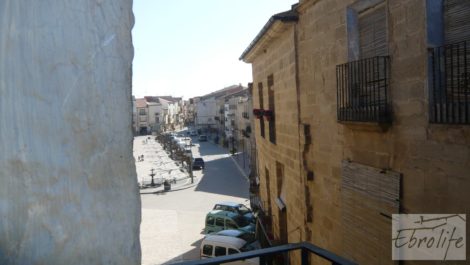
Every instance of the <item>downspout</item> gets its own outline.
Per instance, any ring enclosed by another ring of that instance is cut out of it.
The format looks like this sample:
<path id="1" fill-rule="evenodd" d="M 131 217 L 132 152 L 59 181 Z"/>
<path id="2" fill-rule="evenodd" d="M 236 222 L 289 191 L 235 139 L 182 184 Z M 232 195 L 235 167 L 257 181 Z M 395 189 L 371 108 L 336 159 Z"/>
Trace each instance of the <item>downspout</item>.
<path id="1" fill-rule="evenodd" d="M 298 146 L 299 158 L 298 162 L 300 178 L 300 185 L 301 189 L 300 192 L 304 187 L 303 196 L 303 200 L 304 202 L 302 207 L 305 214 L 307 214 L 307 211 L 305 203 L 305 182 L 303 168 L 303 148 L 301 142 L 301 112 L 300 89 L 299 65 L 298 42 L 298 25 L 296 22 L 294 25 L 294 47 L 295 69 L 295 80 L 297 103 L 297 112 L 298 134 Z M 300 241 L 305 241 L 305 236 L 302 230 L 298 230 L 300 231 Z M 306 223 L 306 217 L 304 217 L 304 226 Z"/>

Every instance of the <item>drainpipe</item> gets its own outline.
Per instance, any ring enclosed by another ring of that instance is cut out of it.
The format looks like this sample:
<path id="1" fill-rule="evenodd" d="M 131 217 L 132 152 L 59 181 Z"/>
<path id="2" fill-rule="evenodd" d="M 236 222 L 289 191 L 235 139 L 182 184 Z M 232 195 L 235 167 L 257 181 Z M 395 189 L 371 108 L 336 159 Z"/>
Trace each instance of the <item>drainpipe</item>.
<path id="1" fill-rule="evenodd" d="M 300 85 L 299 69 L 298 38 L 298 30 L 297 23 L 294 24 L 294 42 L 295 64 L 295 82 L 297 97 L 297 113 L 298 131 L 299 161 L 298 159 L 299 172 L 301 179 L 300 185 L 302 190 L 303 187 L 303 204 L 302 208 L 304 213 L 307 214 L 307 208 L 305 204 L 306 196 L 305 191 L 306 187 L 305 183 L 303 163 L 303 151 L 304 147 L 301 144 L 301 128 L 302 124 L 301 119 L 301 108 Z M 302 231 L 300 231 L 300 241 L 306 240 L 302 236 Z M 304 217 L 304 225 L 306 225 L 305 220 L 306 220 Z"/>

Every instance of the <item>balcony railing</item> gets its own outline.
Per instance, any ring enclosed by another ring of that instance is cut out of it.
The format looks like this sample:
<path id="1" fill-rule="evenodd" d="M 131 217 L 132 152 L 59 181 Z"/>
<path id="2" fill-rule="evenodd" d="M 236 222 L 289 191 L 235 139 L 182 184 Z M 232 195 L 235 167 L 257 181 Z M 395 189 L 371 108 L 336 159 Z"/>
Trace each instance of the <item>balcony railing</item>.
<path id="1" fill-rule="evenodd" d="M 267 264 L 267 261 L 275 255 L 285 253 L 289 253 L 300 250 L 301 254 L 301 265 L 309 265 L 310 254 L 318 256 L 330 262 L 334 265 L 354 265 L 355 263 L 328 251 L 306 242 L 301 243 L 294 243 L 262 249 L 235 254 L 226 256 L 222 256 L 208 259 L 197 260 L 177 263 L 179 265 L 200 265 L 219 264 L 259 257 L 259 264 L 263 265 Z"/>
<path id="2" fill-rule="evenodd" d="M 387 123 L 391 122 L 391 109 L 389 99 L 389 87 L 390 65 L 388 56 L 379 56 L 341 64 L 336 66 L 337 86 L 337 117 L 339 121 L 375 122 L 382 123 Z"/>
<path id="3" fill-rule="evenodd" d="M 429 94 L 430 102 L 430 112 L 429 119 L 431 123 L 452 124 L 470 124 L 470 40 L 429 49 L 432 66 L 432 83 Z"/>

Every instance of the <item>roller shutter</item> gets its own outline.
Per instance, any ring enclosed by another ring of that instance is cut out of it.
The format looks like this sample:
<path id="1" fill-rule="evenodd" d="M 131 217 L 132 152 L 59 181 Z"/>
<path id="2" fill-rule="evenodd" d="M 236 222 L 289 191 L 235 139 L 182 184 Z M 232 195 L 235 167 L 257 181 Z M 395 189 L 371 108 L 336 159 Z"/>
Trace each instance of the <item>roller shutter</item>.
<path id="1" fill-rule="evenodd" d="M 446 0 L 444 3 L 444 10 L 445 32 L 445 40 L 446 44 L 450 44 L 455 43 L 466 40 L 470 40 L 470 0 Z"/>
<path id="2" fill-rule="evenodd" d="M 371 8 L 360 13 L 358 18 L 359 28 L 360 59 L 368 58 L 376 56 L 384 56 L 388 55 L 387 41 L 386 18 L 386 12 L 385 5 L 381 3 L 381 5 Z"/>

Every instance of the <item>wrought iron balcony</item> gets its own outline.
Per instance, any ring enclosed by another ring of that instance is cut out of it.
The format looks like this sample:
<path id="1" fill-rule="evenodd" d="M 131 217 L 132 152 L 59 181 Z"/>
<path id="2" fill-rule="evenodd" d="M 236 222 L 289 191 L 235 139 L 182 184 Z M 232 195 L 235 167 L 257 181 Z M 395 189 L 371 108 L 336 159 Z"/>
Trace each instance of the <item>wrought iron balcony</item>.
<path id="1" fill-rule="evenodd" d="M 430 85 L 429 98 L 430 112 L 429 119 L 431 123 L 452 124 L 470 124 L 470 40 L 429 49 L 432 67 L 432 84 Z"/>
<path id="2" fill-rule="evenodd" d="M 337 117 L 339 121 L 375 122 L 382 123 L 387 123 L 391 122 L 391 109 L 389 99 L 389 83 L 390 69 L 388 56 L 379 56 L 350 62 L 336 66 L 337 88 Z"/>
<path id="3" fill-rule="evenodd" d="M 198 265 L 221 264 L 253 258 L 259 258 L 259 264 L 264 265 L 276 254 L 291 253 L 294 251 L 301 251 L 301 265 L 309 265 L 310 254 L 318 256 L 330 262 L 334 265 L 355 265 L 355 263 L 328 251 L 306 242 L 301 243 L 294 243 L 278 246 L 251 251 L 225 256 L 220 256 L 214 258 L 190 261 L 179 263 L 176 264 L 181 265 Z"/>

